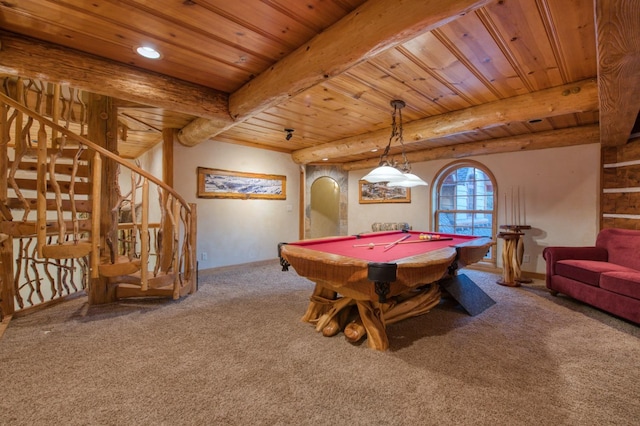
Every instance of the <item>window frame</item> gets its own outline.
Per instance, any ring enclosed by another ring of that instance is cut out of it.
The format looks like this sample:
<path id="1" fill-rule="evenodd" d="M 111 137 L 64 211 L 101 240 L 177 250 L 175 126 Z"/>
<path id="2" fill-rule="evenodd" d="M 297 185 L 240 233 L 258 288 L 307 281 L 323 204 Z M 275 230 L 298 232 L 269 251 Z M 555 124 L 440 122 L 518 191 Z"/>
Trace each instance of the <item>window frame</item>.
<path id="1" fill-rule="evenodd" d="M 431 219 L 434 231 L 438 233 L 439 225 L 439 214 L 444 212 L 451 213 L 470 213 L 473 215 L 480 213 L 491 213 L 491 238 L 497 234 L 498 196 L 497 198 L 498 191 L 496 179 L 491 171 L 486 166 L 479 162 L 471 160 L 458 160 L 446 165 L 437 172 L 432 187 L 432 206 Z M 490 210 L 466 209 L 462 210 L 444 210 L 440 208 L 441 194 L 442 187 L 449 176 L 461 168 L 473 168 L 479 170 L 485 174 L 491 182 L 493 189 L 493 208 Z M 496 266 L 496 251 L 495 246 L 489 251 L 489 255 L 482 260 Z"/>

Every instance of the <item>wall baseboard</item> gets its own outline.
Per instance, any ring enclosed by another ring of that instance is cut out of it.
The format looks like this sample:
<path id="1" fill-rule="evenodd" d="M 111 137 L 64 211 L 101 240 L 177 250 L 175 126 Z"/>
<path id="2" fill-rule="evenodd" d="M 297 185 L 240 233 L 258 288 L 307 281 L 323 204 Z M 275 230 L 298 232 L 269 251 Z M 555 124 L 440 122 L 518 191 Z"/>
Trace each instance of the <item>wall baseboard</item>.
<path id="1" fill-rule="evenodd" d="M 503 273 L 502 268 L 499 268 L 493 265 L 487 264 L 477 263 L 475 264 L 466 266 L 465 268 L 480 271 L 493 273 L 501 275 Z M 522 271 L 522 276 L 528 278 L 540 280 L 546 280 L 546 274 L 542 273 L 532 272 L 526 271 Z"/>

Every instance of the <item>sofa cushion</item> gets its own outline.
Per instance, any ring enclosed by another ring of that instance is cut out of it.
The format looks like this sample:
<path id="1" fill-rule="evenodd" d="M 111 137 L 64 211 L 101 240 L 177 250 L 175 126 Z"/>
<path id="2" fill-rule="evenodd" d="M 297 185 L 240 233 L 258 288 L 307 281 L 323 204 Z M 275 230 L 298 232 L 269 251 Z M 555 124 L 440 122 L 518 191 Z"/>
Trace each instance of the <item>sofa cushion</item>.
<path id="1" fill-rule="evenodd" d="M 606 290 L 610 291 L 636 299 L 640 299 L 640 271 L 617 271 L 613 272 L 603 272 L 600 279 L 600 287 Z"/>
<path id="2" fill-rule="evenodd" d="M 608 228 L 600 231 L 595 242 L 597 247 L 604 247 L 608 253 L 608 261 L 614 263 L 628 267 L 636 270 L 640 270 L 640 256 L 637 255 L 640 253 L 640 230 L 621 229 L 613 228 Z"/>
<path id="3" fill-rule="evenodd" d="M 637 272 L 634 270 L 623 266 L 608 262 L 585 260 L 568 259 L 558 261 L 555 266 L 555 274 L 569 278 L 594 286 L 599 286 L 601 273 L 606 272 Z"/>

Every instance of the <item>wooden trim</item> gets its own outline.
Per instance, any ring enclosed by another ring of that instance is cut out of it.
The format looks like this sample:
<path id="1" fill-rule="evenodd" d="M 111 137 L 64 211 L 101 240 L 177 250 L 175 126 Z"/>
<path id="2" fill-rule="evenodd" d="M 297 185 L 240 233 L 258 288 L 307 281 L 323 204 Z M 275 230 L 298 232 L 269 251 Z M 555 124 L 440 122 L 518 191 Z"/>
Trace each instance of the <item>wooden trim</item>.
<path id="1" fill-rule="evenodd" d="M 23 309 L 18 310 L 13 314 L 13 318 L 18 318 L 38 312 L 66 301 L 72 300 L 78 297 L 86 296 L 86 290 L 80 290 L 72 294 L 67 295 L 63 296 L 50 300 L 44 302 L 39 304 L 27 307 Z"/>
<path id="2" fill-rule="evenodd" d="M 300 168 L 299 183 L 299 193 L 298 216 L 299 225 L 298 232 L 298 239 L 300 240 L 304 239 L 305 221 L 305 200 L 306 176 L 305 169 L 302 165 Z"/>
<path id="3" fill-rule="evenodd" d="M 166 128 L 162 130 L 163 141 L 162 150 L 163 180 L 168 186 L 173 187 L 174 177 L 174 142 L 176 139 L 177 129 Z"/>

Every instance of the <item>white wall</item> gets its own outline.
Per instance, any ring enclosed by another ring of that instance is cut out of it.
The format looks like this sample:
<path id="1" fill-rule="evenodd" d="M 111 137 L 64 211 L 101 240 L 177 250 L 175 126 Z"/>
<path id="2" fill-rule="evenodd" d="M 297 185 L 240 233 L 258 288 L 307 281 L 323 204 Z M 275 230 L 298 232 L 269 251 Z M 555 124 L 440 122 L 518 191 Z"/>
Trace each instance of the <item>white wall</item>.
<path id="1" fill-rule="evenodd" d="M 364 232 L 371 232 L 373 222 L 407 222 L 416 230 L 429 230 L 429 208 L 430 186 L 423 186 L 411 188 L 411 203 L 393 203 L 359 204 L 359 180 L 368 173 L 370 169 L 349 172 L 348 219 L 348 235 Z M 412 164 L 412 172 L 430 183 L 427 172 L 422 168 Z M 422 163 L 426 166 L 430 163 Z"/>
<path id="2" fill-rule="evenodd" d="M 193 147 L 186 147 L 176 143 L 174 150 L 174 187 L 188 202 L 197 204 L 197 251 L 200 270 L 217 267 L 277 258 L 277 243 L 298 240 L 299 220 L 298 213 L 300 168 L 291 159 L 290 155 L 281 153 L 219 142 L 208 141 Z M 214 168 L 242 172 L 286 175 L 286 200 L 261 200 L 209 199 L 197 198 L 197 167 Z M 202 259 L 205 252 L 207 259 Z"/>
<path id="3" fill-rule="evenodd" d="M 277 257 L 277 242 L 298 240 L 299 168 L 287 154 L 217 142 L 206 142 L 194 147 L 187 147 L 177 144 L 174 149 L 174 187 L 190 202 L 196 203 L 198 208 L 198 257 L 200 269 L 271 259 Z M 488 168 L 497 180 L 498 224 L 505 224 L 502 194 L 520 186 L 526 203 L 527 223 L 533 227 L 524 237 L 525 251 L 531 258 L 530 262 L 522 265 L 524 271 L 545 273 L 545 263 L 541 256 L 544 247 L 554 245 L 593 245 L 598 229 L 600 162 L 600 145 L 593 144 L 579 146 L 470 157 Z M 348 198 L 348 234 L 370 231 L 373 222 L 408 222 L 417 230 L 431 230 L 431 215 L 432 183 L 438 171 L 454 160 L 439 160 L 412 164 L 413 171 L 428 182 L 431 186 L 412 188 L 412 203 L 358 204 L 358 181 L 368 170 L 353 171 L 349 173 Z M 196 170 L 198 166 L 246 172 L 287 175 L 287 200 L 273 200 L 200 199 L 196 197 Z M 501 266 L 502 241 L 498 239 L 497 266 Z M 202 252 L 207 252 L 207 260 L 202 259 Z"/>
<path id="4" fill-rule="evenodd" d="M 131 164 L 138 162 L 139 167 L 161 180 L 163 179 L 163 162 L 162 158 L 163 152 L 162 147 L 162 143 L 160 142 L 134 161 L 130 161 Z M 160 222 L 161 214 L 160 204 L 158 200 L 158 189 L 156 183 L 149 182 L 149 222 Z M 125 167 L 121 167 L 118 179 L 120 188 L 122 195 L 126 195 L 131 189 L 132 184 L 131 179 L 131 170 Z M 136 199 L 136 203 L 141 203 L 142 199 L 142 189 L 138 188 L 135 195 Z M 138 217 L 138 221 L 142 218 Z"/>
<path id="5" fill-rule="evenodd" d="M 525 254 L 530 255 L 531 261 L 521 266 L 524 271 L 545 273 L 545 263 L 541 251 L 547 246 L 558 245 L 577 246 L 594 244 L 598 229 L 599 193 L 600 189 L 600 146 L 596 144 L 579 146 L 470 157 L 468 159 L 482 163 L 492 172 L 497 181 L 498 207 L 498 225 L 505 224 L 504 204 L 504 192 L 510 193 L 511 189 L 520 187 L 523 193 L 522 202 L 526 204 L 526 220 L 534 229 L 525 232 Z M 431 230 L 431 215 L 432 183 L 440 169 L 455 160 L 438 160 L 412 164 L 413 172 L 428 182 L 430 186 L 413 188 L 411 204 L 359 204 L 357 181 L 370 170 L 351 171 L 349 175 L 349 210 L 348 214 L 349 234 L 370 230 L 372 222 L 409 222 L 415 230 Z M 497 266 L 501 266 L 502 241 L 498 239 Z"/>

